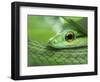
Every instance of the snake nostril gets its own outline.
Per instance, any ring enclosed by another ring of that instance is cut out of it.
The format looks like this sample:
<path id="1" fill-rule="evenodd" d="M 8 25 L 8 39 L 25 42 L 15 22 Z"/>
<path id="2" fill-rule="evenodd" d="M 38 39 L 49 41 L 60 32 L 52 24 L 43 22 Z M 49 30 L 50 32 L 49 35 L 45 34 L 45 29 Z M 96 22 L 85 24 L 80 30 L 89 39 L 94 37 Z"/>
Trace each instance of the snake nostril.
<path id="1" fill-rule="evenodd" d="M 57 40 L 54 40 L 53 43 L 57 43 Z"/>

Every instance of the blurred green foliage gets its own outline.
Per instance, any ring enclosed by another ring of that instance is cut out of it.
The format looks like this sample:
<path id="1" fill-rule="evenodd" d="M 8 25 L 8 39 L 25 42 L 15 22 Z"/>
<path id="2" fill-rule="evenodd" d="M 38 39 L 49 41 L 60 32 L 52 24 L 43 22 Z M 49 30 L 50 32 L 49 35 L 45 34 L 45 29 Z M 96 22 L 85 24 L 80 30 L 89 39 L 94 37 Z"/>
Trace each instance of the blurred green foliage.
<path id="1" fill-rule="evenodd" d="M 52 29 L 52 28 L 45 20 L 43 16 L 30 16 L 32 15 L 28 16 L 28 38 L 29 40 L 33 40 L 34 42 L 34 40 L 38 42 L 40 42 L 40 43 L 45 45 L 51 37 L 55 35 L 55 33 Z"/>

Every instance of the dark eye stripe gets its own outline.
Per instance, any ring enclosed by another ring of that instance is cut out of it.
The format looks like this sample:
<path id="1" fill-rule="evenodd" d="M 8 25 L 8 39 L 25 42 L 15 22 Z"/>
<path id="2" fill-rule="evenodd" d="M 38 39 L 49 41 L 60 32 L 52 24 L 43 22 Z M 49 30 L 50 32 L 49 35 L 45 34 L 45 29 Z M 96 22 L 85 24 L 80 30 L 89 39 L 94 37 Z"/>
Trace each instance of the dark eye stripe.
<path id="1" fill-rule="evenodd" d="M 76 38 L 84 37 L 84 35 L 78 35 L 80 36 L 76 36 Z"/>

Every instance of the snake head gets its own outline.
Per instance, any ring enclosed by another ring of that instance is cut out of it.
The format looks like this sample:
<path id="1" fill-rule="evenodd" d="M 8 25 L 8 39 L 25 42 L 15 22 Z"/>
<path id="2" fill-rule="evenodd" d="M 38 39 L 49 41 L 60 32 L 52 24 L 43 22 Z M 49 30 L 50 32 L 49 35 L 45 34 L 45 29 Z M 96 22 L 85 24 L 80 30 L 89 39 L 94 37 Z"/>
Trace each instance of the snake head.
<path id="1" fill-rule="evenodd" d="M 59 49 L 64 48 L 72 48 L 76 47 L 87 46 L 87 36 L 82 35 L 82 34 L 74 30 L 66 30 L 62 32 L 49 39 L 48 44 L 48 46 Z"/>

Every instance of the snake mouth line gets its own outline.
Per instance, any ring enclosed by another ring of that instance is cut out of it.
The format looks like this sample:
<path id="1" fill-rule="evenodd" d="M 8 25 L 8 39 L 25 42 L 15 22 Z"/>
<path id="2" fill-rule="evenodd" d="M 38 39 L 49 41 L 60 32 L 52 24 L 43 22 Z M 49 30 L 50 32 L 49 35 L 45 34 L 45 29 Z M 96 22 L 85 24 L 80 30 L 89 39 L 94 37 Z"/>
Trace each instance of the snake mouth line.
<path id="1" fill-rule="evenodd" d="M 52 50 L 63 50 L 68 49 L 66 50 L 72 49 L 76 49 L 83 48 L 87 48 L 88 46 L 87 45 L 83 46 L 78 46 L 66 48 L 55 48 L 51 46 L 48 46 L 47 44 L 46 48 Z"/>

